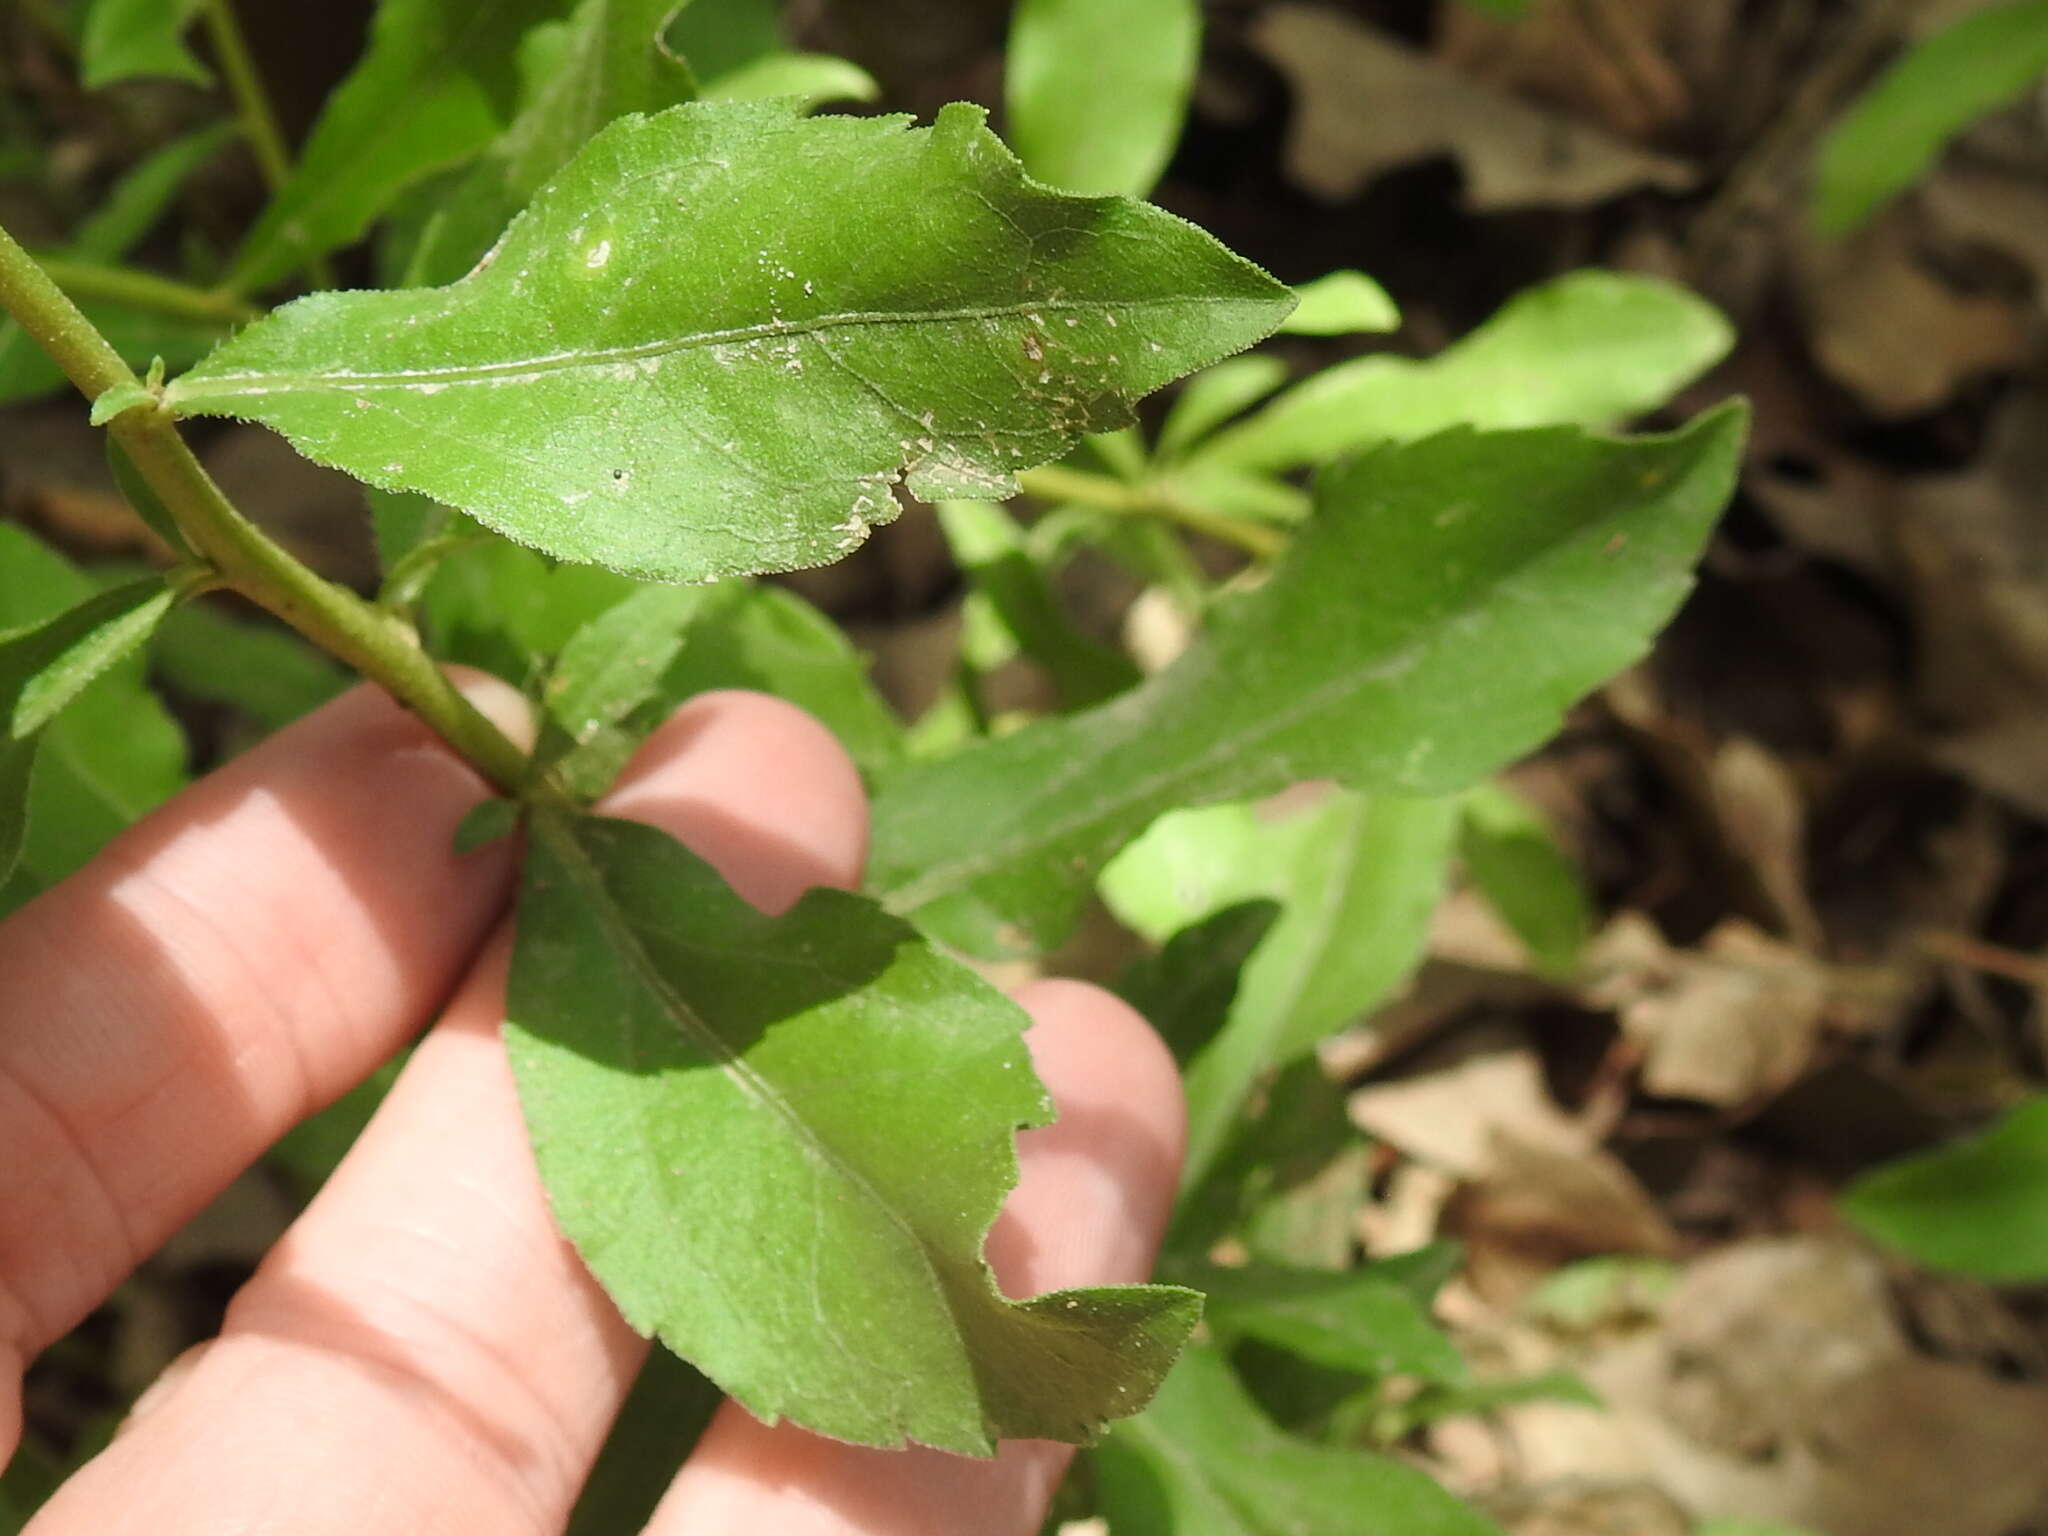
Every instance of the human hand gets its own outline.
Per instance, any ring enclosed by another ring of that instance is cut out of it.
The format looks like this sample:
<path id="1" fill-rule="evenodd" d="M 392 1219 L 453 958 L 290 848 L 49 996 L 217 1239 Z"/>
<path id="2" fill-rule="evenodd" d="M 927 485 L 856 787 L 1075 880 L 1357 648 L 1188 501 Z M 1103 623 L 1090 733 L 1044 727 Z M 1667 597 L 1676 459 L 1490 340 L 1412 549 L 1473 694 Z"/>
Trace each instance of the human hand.
<path id="1" fill-rule="evenodd" d="M 267 1536 L 559 1532 L 645 1351 L 556 1232 L 535 1173 L 498 1033 L 513 862 L 505 843 L 457 857 L 452 831 L 486 790 L 425 728 L 372 689 L 360 688 L 237 759 L 125 834 L 91 866 L 0 926 L 0 1461 L 19 1441 L 22 1370 L 282 1133 L 386 1060 L 438 1014 L 368 1131 L 232 1303 L 220 1337 L 186 1354 L 145 1396 L 116 1440 L 30 1523 L 31 1536 L 263 1532 Z M 1117 1000 L 1081 984 L 1046 981 L 1019 994 L 1036 1023 L 1026 1039 L 1062 1117 L 1020 1137 L 1021 1180 L 991 1236 L 988 1254 L 1010 1293 L 1145 1278 L 1171 1199 L 1184 1134 L 1178 1079 L 1157 1037 Z M 811 885 L 857 883 L 867 812 L 855 771 L 823 728 L 791 707 L 756 694 L 722 693 L 697 698 L 651 738 L 601 809 L 663 826 L 703 856 L 755 905 L 780 911 Z M 1012 1441 L 993 1462 L 858 1448 L 758 1422 L 726 1403 L 659 1508 L 649 1532 L 791 1536 L 1030 1536 L 1065 1466 L 1068 1447 Z M 527 734 L 523 703 L 504 685 L 470 674 L 464 691 L 511 732 Z"/>

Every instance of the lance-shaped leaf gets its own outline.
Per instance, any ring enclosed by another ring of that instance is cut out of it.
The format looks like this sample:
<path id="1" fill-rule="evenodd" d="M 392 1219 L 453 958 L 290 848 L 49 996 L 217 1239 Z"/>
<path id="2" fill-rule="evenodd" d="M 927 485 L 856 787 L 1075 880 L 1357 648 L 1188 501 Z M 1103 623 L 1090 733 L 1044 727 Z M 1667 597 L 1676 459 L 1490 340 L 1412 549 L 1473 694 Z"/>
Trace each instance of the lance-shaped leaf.
<path id="1" fill-rule="evenodd" d="M 634 1327 L 661 1338 L 756 1414 L 872 1445 L 923 1444 L 985 1455 L 999 1436 L 1083 1440 L 1148 1399 L 1194 1323 L 1199 1298 L 1174 1287 L 1108 1287 L 1009 1301 L 997 1291 L 981 1254 L 984 1237 L 1016 1175 L 1013 1130 L 1048 1122 L 1052 1107 L 1031 1070 L 1015 1006 L 861 897 L 820 889 L 777 918 L 749 908 L 704 864 L 657 829 L 545 811 L 533 815 L 508 1002 L 507 1038 L 538 1162 L 559 1222 Z"/>
<path id="2" fill-rule="evenodd" d="M 1570 703 L 1639 655 L 1691 585 L 1690 569 L 1733 487 L 1744 415 L 1731 406 L 1674 435 L 1619 442 L 1567 428 L 1484 435 L 1461 429 L 1412 445 L 1385 447 L 1323 476 L 1316 515 L 1266 586 L 1220 610 L 1211 635 L 1142 687 L 1090 712 L 1038 724 L 901 776 L 877 801 L 871 884 L 895 911 L 928 910 L 954 941 L 990 951 L 1058 939 L 1084 896 L 1082 878 L 1167 809 L 1268 793 L 1310 778 L 1333 778 L 1357 788 L 1427 796 L 1460 788 L 1548 737 Z"/>
<path id="3" fill-rule="evenodd" d="M 310 456 L 385 488 L 419 490 L 549 554 L 676 581 L 808 565 L 836 559 L 897 510 L 889 487 L 901 478 L 923 499 L 1010 495 L 1017 469 L 1062 455 L 1081 434 L 1128 421 L 1132 400 L 1267 333 L 1292 303 L 1284 288 L 1177 218 L 1126 200 L 1068 198 L 1030 183 L 972 106 L 948 107 L 929 130 L 895 119 L 800 118 L 792 104 L 715 102 L 617 122 L 589 143 L 510 227 L 488 263 L 444 290 L 311 295 L 249 328 L 167 391 L 177 412 L 242 416 L 278 428 Z"/>
<path id="4" fill-rule="evenodd" d="M 226 281 L 231 292 L 266 288 L 308 260 L 356 240 L 403 190 L 434 171 L 459 163 L 489 144 L 510 112 L 514 94 L 516 48 L 528 29 L 563 12 L 568 0 L 383 0 L 377 11 L 368 50 L 326 104 L 291 174 L 239 250 Z"/>
<path id="5" fill-rule="evenodd" d="M 36 738 L 43 728 L 103 672 L 141 645 L 172 604 L 175 595 L 153 577 L 104 592 L 34 627 L 0 633 L 0 883 L 11 874 L 26 836 L 28 791 Z"/>
<path id="6" fill-rule="evenodd" d="M 1104 871 L 1102 891 L 1118 918 L 1151 937 L 1162 939 L 1222 907 L 1262 896 L 1282 903 L 1283 914 L 1248 962 L 1223 1028 L 1188 1066 L 1189 1143 L 1183 1173 L 1187 1188 L 1197 1185 L 1222 1153 L 1248 1099 L 1264 1078 L 1384 999 L 1420 958 L 1431 913 L 1446 881 L 1459 814 L 1456 800 L 1364 796 L 1338 791 L 1291 815 L 1237 803 L 1164 816 Z"/>
<path id="7" fill-rule="evenodd" d="M 1389 439 L 1415 439 L 1460 424 L 1496 429 L 1570 423 L 1608 428 L 1657 407 L 1726 354 L 1733 343 L 1733 328 L 1713 306 L 1678 285 L 1638 275 L 1589 270 L 1571 273 L 1519 295 L 1468 336 L 1426 361 L 1376 353 L 1325 370 L 1291 388 L 1254 415 L 1219 432 L 1200 449 L 1203 460 L 1243 469 L 1279 471 L 1316 463 Z"/>
<path id="8" fill-rule="evenodd" d="M 1023 0 L 1014 11 L 1006 62 L 1006 97 L 1011 135 L 1028 167 L 1047 182 L 1081 192 L 1144 195 L 1158 179 L 1180 137 L 1200 56 L 1202 8 L 1198 0 Z"/>
<path id="9" fill-rule="evenodd" d="M 1093 1457 L 1100 1507 L 1117 1536 L 1444 1536 L 1499 1536 L 1496 1527 L 1445 1492 L 1421 1472 L 1383 1456 L 1311 1443 L 1280 1431 L 1256 1406 L 1220 1353 L 1208 1345 L 1190 1350 L 1145 1414 L 1119 1427 Z"/>

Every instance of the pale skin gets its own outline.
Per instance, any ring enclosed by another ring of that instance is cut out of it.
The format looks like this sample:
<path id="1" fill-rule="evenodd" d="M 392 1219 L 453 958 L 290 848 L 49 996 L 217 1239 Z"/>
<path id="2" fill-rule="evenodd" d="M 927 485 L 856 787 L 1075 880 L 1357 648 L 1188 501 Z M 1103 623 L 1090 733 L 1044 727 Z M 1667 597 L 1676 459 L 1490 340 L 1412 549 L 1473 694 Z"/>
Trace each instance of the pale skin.
<path id="1" fill-rule="evenodd" d="M 435 1020 L 366 1134 L 234 1301 L 220 1337 L 183 1357 L 144 1398 L 117 1439 L 29 1525 L 30 1536 L 340 1536 L 558 1533 L 645 1351 L 555 1231 L 534 1171 L 497 1030 L 512 863 L 505 845 L 458 858 L 451 834 L 484 785 L 415 720 L 364 686 L 234 761 L 131 830 L 89 868 L 0 926 L 0 1461 L 19 1441 L 21 1371 L 290 1125 L 332 1099 Z M 1019 994 L 1035 1022 L 1027 1038 L 1062 1119 L 1020 1138 L 1021 1180 L 991 1238 L 990 1256 L 1010 1293 L 1145 1278 L 1170 1202 L 1184 1135 L 1178 1081 L 1168 1054 L 1140 1019 L 1102 991 L 1048 981 Z M 779 911 L 811 885 L 856 885 L 866 842 L 866 807 L 854 769 L 821 726 L 778 700 L 730 692 L 696 699 L 652 737 L 601 809 L 661 825 L 713 863 L 755 905 Z M 994 1462 L 860 1449 L 759 1422 L 727 1403 L 646 1528 L 656 1536 L 959 1536 L 1032 1536 L 1070 1453 L 1064 1446 L 1013 1441 Z M 531 734 L 519 698 L 502 684 L 466 673 L 462 689 L 515 738 Z"/>

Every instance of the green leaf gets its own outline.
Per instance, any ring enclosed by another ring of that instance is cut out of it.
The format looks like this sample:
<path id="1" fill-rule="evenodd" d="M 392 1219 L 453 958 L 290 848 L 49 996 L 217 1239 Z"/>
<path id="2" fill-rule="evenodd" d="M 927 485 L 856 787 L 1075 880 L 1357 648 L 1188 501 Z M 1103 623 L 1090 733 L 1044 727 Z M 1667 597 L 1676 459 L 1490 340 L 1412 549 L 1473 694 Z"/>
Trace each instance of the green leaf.
<path id="1" fill-rule="evenodd" d="M 0 635 L 0 731 L 17 742 L 33 736 L 114 663 L 142 647 L 176 598 L 160 579 L 151 577 L 105 591 L 35 628 L 12 630 Z"/>
<path id="2" fill-rule="evenodd" d="M 874 101 L 880 94 L 880 86 L 871 75 L 854 63 L 836 56 L 804 53 L 772 53 L 705 83 L 702 93 L 706 100 L 763 100 L 781 97 L 795 98 L 809 108 L 837 101 Z"/>
<path id="3" fill-rule="evenodd" d="M 1157 447 L 1161 458 L 1176 457 L 1218 427 L 1278 389 L 1287 380 L 1288 366 L 1278 358 L 1262 353 L 1228 359 L 1191 377 L 1179 392 L 1162 425 Z"/>
<path id="4" fill-rule="evenodd" d="M 1135 664 L 1121 652 L 1081 632 L 1063 610 L 1044 573 L 1031 558 L 1025 537 L 1007 511 L 982 502 L 941 502 L 936 509 L 950 552 L 976 591 L 983 596 L 1021 652 L 1046 670 L 1065 708 L 1079 708 L 1101 702 L 1138 683 L 1141 675 Z"/>
<path id="5" fill-rule="evenodd" d="M 520 111 L 496 143 L 437 206 L 407 264 L 403 286 L 441 285 L 461 277 L 493 245 L 517 211 L 601 129 L 624 114 L 655 112 L 691 99 L 696 90 L 688 67 L 670 52 L 660 36 L 679 0 L 583 0 L 566 22 L 538 25 L 521 48 L 522 73 L 529 82 Z"/>
<path id="6" fill-rule="evenodd" d="M 1196 1320 L 1199 1298 L 1171 1287 L 1107 1287 L 1010 1302 L 996 1290 L 980 1249 L 1016 1170 L 1012 1131 L 1050 1120 L 1050 1102 L 1032 1074 L 1016 1007 L 859 896 L 815 889 L 779 918 L 755 912 L 680 844 L 644 825 L 538 811 L 532 815 L 505 1029 L 534 1147 L 559 1222 L 634 1327 L 660 1337 L 763 1420 L 785 1416 L 822 1433 L 878 1446 L 914 1442 L 985 1455 L 999 1436 L 1083 1440 L 1148 1397 Z"/>
<path id="7" fill-rule="evenodd" d="M 1499 1536 L 1494 1527 L 1417 1471 L 1385 1457 L 1313 1444 L 1282 1433 L 1258 1410 L 1218 1351 L 1206 1345 L 1189 1349 L 1145 1414 L 1115 1428 L 1105 1444 L 1092 1453 L 1101 1509 L 1116 1536 L 1422 1536 Z"/>
<path id="8" fill-rule="evenodd" d="M 1532 0 L 1466 0 L 1467 3 L 1478 9 L 1512 20 L 1518 20 L 1527 14 Z"/>
<path id="9" fill-rule="evenodd" d="M 1760 1522 L 1741 1519 L 1713 1519 L 1695 1529 L 1694 1536 L 1816 1536 L 1806 1529 L 1772 1522 Z"/>
<path id="10" fill-rule="evenodd" d="M 1381 285 L 1361 272 L 1346 270 L 1333 272 L 1296 288 L 1299 305 L 1280 329 L 1285 333 L 1323 336 L 1393 332 L 1402 324 L 1399 309 Z"/>
<path id="11" fill-rule="evenodd" d="M 1841 1212 L 1870 1237 L 1931 1268 L 1957 1272 L 1999 1284 L 2028 1284 L 2048 1280 L 2048 1094 L 2024 1101 L 1978 1137 L 1888 1164 L 1858 1179 L 1841 1197 Z"/>
<path id="12" fill-rule="evenodd" d="M 0 883 L 19 860 L 19 870 L 0 901 L 3 910 L 77 869 L 115 833 L 182 784 L 184 743 L 175 725 L 142 686 L 138 649 L 151 618 L 169 604 L 170 593 L 156 580 L 95 594 L 89 579 L 22 529 L 0 525 Z"/>
<path id="13" fill-rule="evenodd" d="M 386 488 L 417 490 L 558 557 L 684 581 L 818 563 L 839 557 L 898 510 L 889 487 L 902 478 L 922 498 L 1008 496 L 1016 469 L 1061 455 L 1081 433 L 1128 420 L 1131 400 L 1269 331 L 1290 300 L 1267 276 L 1169 215 L 1125 201 L 1067 199 L 1030 184 L 970 106 L 948 107 L 929 130 L 895 119 L 801 118 L 787 103 L 699 103 L 615 123 L 592 141 L 509 228 L 490 263 L 444 290 L 311 295 L 252 325 L 166 392 L 181 414 L 237 415 L 276 427 L 310 456 Z M 914 217 L 915 233 L 883 242 L 868 231 L 881 207 Z"/>
<path id="14" fill-rule="evenodd" d="M 1372 1266 L 1345 1272 L 1257 1262 L 1238 1267 L 1186 1262 L 1161 1271 L 1177 1282 L 1206 1293 L 1205 1322 L 1218 1335 L 1252 1337 L 1321 1365 L 1375 1379 L 1401 1374 L 1437 1384 L 1462 1385 L 1469 1376 L 1462 1356 L 1407 1286 L 1375 1273 Z"/>
<path id="15" fill-rule="evenodd" d="M 1581 950 L 1592 929 L 1591 904 L 1578 873 L 1559 848 L 1541 814 L 1525 800 L 1498 784 L 1486 784 L 1469 791 L 1464 800 L 1459 847 L 1468 877 L 1527 947 L 1539 970 L 1552 977 L 1568 977 L 1576 970 Z"/>
<path id="16" fill-rule="evenodd" d="M 208 84 L 212 75 L 186 47 L 182 36 L 198 6 L 199 0 L 92 0 L 81 39 L 81 80 L 87 89 L 97 89 L 131 77 L 156 76 L 181 79 L 197 84 Z"/>
<path id="17" fill-rule="evenodd" d="M 1844 235 L 1865 222 L 1882 205 L 1930 172 L 1949 140 L 1978 119 L 2019 99 L 2048 68 L 2048 0 L 2016 0 L 1969 13 L 1919 44 L 1850 107 L 1823 140 L 1816 168 L 1813 214 L 1825 233 Z"/>
<path id="18" fill-rule="evenodd" d="M 112 263 L 120 260 L 158 223 L 187 179 L 237 137 L 234 124 L 223 122 L 207 125 L 170 141 L 141 160 L 117 181 L 97 210 L 79 227 L 64 251 L 75 259 Z"/>
<path id="19" fill-rule="evenodd" d="M 1475 332 L 1426 362 L 1378 353 L 1330 368 L 1287 391 L 1254 416 L 1212 438 L 1202 455 L 1241 468 L 1279 470 L 1322 462 L 1380 441 L 1415 439 L 1459 423 L 1497 429 L 1567 423 L 1608 427 L 1658 407 L 1729 351 L 1734 332 L 1716 309 L 1681 287 L 1648 277 L 1591 270 L 1574 273 L 1518 295 Z"/>
<path id="20" fill-rule="evenodd" d="M 699 80 L 713 80 L 750 65 L 765 56 L 783 51 L 781 0 L 691 0 L 667 27 L 667 45 L 684 58 Z"/>
<path id="21" fill-rule="evenodd" d="M 475 665 L 521 685 L 538 678 L 552 658 L 582 626 L 635 592 L 637 584 L 615 573 L 589 567 L 555 565 L 536 553 L 488 536 L 448 553 L 435 567 L 420 601 L 421 618 L 436 657 Z"/>
<path id="22" fill-rule="evenodd" d="M 1145 195 L 1164 169 L 1181 134 L 1200 54 L 1202 23 L 1200 0 L 1020 0 L 1013 15 L 1006 60 L 1005 92 L 1010 136 L 1030 174 L 1046 183 L 1079 193 Z"/>
<path id="23" fill-rule="evenodd" d="M 612 1536 L 643 1529 L 723 1398 L 700 1372 L 665 1349 L 650 1350 L 626 1400 L 615 1419 L 570 1517 L 566 1536 Z"/>
<path id="24" fill-rule="evenodd" d="M 1281 913 L 1275 902 L 1252 900 L 1228 906 L 1176 932 L 1157 954 L 1140 960 L 1118 978 L 1116 991 L 1152 1024 L 1183 1067 L 1224 1025 L 1246 961 Z"/>
<path id="25" fill-rule="evenodd" d="M 876 801 L 871 886 L 897 912 L 922 911 L 956 942 L 987 950 L 1056 942 L 1085 894 L 1080 881 L 1165 810 L 1266 794 L 1307 779 L 1331 777 L 1355 788 L 1418 796 L 1459 790 L 1547 738 L 1570 703 L 1641 654 L 1691 586 L 1690 569 L 1734 485 L 1745 414 L 1731 405 L 1670 436 L 1615 442 L 1568 428 L 1490 435 L 1457 430 L 1418 444 L 1387 447 L 1325 473 L 1317 488 L 1318 511 L 1264 587 L 1218 609 L 1213 633 L 1143 686 L 1091 712 L 1035 724 L 951 758 L 909 770 Z"/>
<path id="26" fill-rule="evenodd" d="M 1304 811 L 1284 816 L 1241 804 L 1178 812 L 1164 817 L 1105 869 L 1100 886 L 1113 912 L 1136 930 L 1157 937 L 1226 905 L 1261 897 L 1280 902 L 1283 915 L 1246 966 L 1225 1026 L 1188 1067 L 1189 1145 L 1183 1174 L 1190 1188 L 1204 1177 L 1235 1128 L 1247 1100 L 1265 1075 L 1312 1050 L 1315 1044 L 1384 999 L 1412 968 L 1421 954 L 1430 914 L 1445 885 L 1459 814 L 1456 800 L 1379 798 L 1336 792 Z"/>
<path id="27" fill-rule="evenodd" d="M 232 263 L 225 285 L 234 292 L 266 288 L 308 261 L 356 240 L 406 187 L 442 168 L 460 163 L 492 142 L 513 104 L 516 46 L 531 26 L 560 14 L 567 0 L 381 0 L 365 54 L 329 98 L 284 186 L 276 194 Z"/>
<path id="28" fill-rule="evenodd" d="M 645 587 L 584 626 L 563 648 L 542 694 L 552 728 L 539 757 L 572 794 L 589 799 L 607 788 L 634 748 L 683 701 L 699 692 L 742 687 L 773 694 L 804 707 L 834 732 L 866 779 L 876 783 L 896 768 L 904 754 L 903 728 L 867 678 L 865 664 L 838 627 L 793 593 L 770 586 L 737 585 L 714 588 Z"/>
<path id="29" fill-rule="evenodd" d="M 480 802 L 467 813 L 457 827 L 453 845 L 458 855 L 466 855 L 512 835 L 518 827 L 523 807 L 515 800 L 495 798 Z"/>

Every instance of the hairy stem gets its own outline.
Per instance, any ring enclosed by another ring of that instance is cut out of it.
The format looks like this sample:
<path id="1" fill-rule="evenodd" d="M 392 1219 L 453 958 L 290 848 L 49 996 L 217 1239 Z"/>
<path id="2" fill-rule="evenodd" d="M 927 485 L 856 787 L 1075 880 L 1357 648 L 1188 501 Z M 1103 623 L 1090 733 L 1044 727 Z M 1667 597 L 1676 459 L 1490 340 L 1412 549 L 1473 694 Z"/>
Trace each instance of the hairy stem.
<path id="1" fill-rule="evenodd" d="M 114 301 L 165 316 L 234 325 L 250 323 L 264 311 L 232 295 L 198 288 L 148 272 L 49 254 L 38 254 L 36 259 L 48 275 L 73 299 Z"/>
<path id="2" fill-rule="evenodd" d="M 1214 512 L 1161 493 L 1156 487 L 1129 484 L 1111 477 L 1049 464 L 1020 473 L 1019 482 L 1026 493 L 1045 501 L 1077 503 L 1112 512 L 1160 518 L 1232 545 L 1260 559 L 1273 559 L 1286 550 L 1290 541 L 1285 532 L 1268 526 Z"/>
<path id="3" fill-rule="evenodd" d="M 213 51 L 235 106 L 240 127 L 256 159 L 267 187 L 274 194 L 286 183 L 291 171 L 291 160 L 279 123 L 245 40 L 231 0 L 202 0 L 202 13 Z M 313 257 L 307 264 L 307 273 L 315 288 L 334 289 L 339 283 L 325 257 Z"/>
<path id="4" fill-rule="evenodd" d="M 526 781 L 526 756 L 459 692 L 420 647 L 411 627 L 306 567 L 241 515 L 194 456 L 165 409 L 145 402 L 114 417 L 108 428 L 194 547 L 212 566 L 220 581 L 265 608 L 310 640 L 374 681 L 430 725 L 485 778 L 506 793 L 520 792 Z M 0 303 L 87 397 L 94 400 L 118 387 L 140 391 L 135 374 L 43 268 L 4 229 L 0 229 Z"/>

